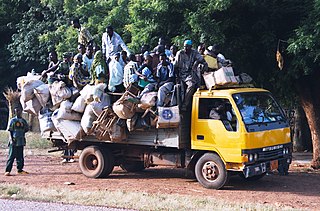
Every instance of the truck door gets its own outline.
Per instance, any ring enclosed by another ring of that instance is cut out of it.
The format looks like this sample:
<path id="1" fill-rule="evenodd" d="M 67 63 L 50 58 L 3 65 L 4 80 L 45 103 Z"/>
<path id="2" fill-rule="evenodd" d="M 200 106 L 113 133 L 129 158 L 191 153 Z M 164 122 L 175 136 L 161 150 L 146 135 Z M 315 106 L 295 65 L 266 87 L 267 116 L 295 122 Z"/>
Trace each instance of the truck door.
<path id="1" fill-rule="evenodd" d="M 192 149 L 214 151 L 218 152 L 223 159 L 227 162 L 233 162 L 240 159 L 241 151 L 240 133 L 238 126 L 238 120 L 235 114 L 232 106 L 230 102 L 227 98 L 195 98 L 195 100 L 192 118 L 191 140 Z"/>

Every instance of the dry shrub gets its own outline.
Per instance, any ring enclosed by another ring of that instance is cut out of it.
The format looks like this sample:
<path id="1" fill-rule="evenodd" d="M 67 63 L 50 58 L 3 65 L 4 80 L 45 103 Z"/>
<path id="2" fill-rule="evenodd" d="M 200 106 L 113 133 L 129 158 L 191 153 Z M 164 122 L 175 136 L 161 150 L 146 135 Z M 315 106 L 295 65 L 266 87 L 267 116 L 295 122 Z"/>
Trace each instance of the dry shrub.
<path id="1" fill-rule="evenodd" d="M 8 102 L 9 112 L 9 118 L 10 120 L 13 116 L 14 107 L 15 108 L 20 108 L 22 107 L 20 103 L 20 95 L 21 95 L 19 91 L 17 90 L 13 90 L 13 88 L 7 87 L 3 93 Z"/>

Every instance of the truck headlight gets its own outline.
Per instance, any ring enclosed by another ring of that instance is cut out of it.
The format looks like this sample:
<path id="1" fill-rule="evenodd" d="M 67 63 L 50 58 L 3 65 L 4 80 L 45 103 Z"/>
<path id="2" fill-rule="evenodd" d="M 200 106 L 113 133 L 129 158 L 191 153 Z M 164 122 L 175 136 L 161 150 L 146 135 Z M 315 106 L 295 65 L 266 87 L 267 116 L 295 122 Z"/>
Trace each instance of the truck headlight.
<path id="1" fill-rule="evenodd" d="M 254 156 L 254 160 L 257 161 L 259 157 L 257 153 L 255 153 Z"/>
<path id="2" fill-rule="evenodd" d="M 286 148 L 283 148 L 283 155 L 287 154 L 286 153 Z"/>
<path id="3" fill-rule="evenodd" d="M 289 148 L 283 148 L 283 154 L 285 155 L 289 154 Z"/>
<path id="4" fill-rule="evenodd" d="M 249 162 L 253 162 L 254 160 L 254 155 L 253 154 L 249 154 Z"/>

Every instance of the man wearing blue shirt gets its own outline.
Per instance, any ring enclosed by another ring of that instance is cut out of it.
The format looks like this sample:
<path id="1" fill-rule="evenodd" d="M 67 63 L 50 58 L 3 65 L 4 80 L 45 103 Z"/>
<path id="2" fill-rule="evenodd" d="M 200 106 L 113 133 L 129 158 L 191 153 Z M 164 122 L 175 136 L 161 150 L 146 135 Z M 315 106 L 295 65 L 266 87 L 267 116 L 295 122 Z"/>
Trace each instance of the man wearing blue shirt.
<path id="1" fill-rule="evenodd" d="M 168 61 L 165 53 L 161 53 L 159 58 L 160 62 L 157 66 L 157 69 L 156 76 L 158 80 L 158 86 L 159 88 L 157 97 L 157 106 L 162 106 L 164 105 L 164 101 L 167 94 L 172 91 L 174 84 L 174 80 L 175 76 L 174 73 L 174 69 L 173 64 Z"/>
<path id="2" fill-rule="evenodd" d="M 26 121 L 26 120 L 21 117 L 22 112 L 21 108 L 15 108 L 14 111 L 16 115 L 16 116 L 11 119 L 9 123 L 8 131 L 10 132 L 10 137 L 8 147 L 9 145 L 9 157 L 6 165 L 5 176 L 11 176 L 10 172 L 11 172 L 14 160 L 15 159 L 16 159 L 18 174 L 27 174 L 29 173 L 23 170 L 24 164 L 24 157 L 23 153 L 24 147 L 26 143 L 25 134 L 28 131 L 29 127 Z"/>

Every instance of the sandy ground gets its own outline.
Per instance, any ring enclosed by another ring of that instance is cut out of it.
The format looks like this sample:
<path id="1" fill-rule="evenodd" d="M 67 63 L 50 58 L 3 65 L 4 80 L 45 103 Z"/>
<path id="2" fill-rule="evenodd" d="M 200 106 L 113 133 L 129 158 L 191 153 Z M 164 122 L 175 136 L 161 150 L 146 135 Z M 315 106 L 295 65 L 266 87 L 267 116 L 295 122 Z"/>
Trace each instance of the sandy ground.
<path id="1" fill-rule="evenodd" d="M 240 177 L 236 176 L 230 179 L 229 184 L 221 190 L 209 190 L 204 188 L 194 179 L 186 178 L 184 169 L 176 169 L 160 167 L 147 169 L 138 173 L 127 173 L 118 167 L 115 167 L 114 171 L 108 178 L 102 179 L 93 179 L 85 177 L 81 172 L 77 162 L 73 163 L 61 164 L 61 157 L 49 155 L 27 155 L 25 158 L 25 170 L 29 171 L 30 175 L 16 175 L 16 168 L 15 165 L 12 172 L 15 176 L 6 177 L 0 174 L 0 182 L 7 184 L 20 184 L 38 187 L 53 187 L 57 188 L 61 187 L 66 188 L 65 182 L 73 182 L 75 185 L 67 187 L 73 190 L 116 190 L 135 191 L 142 190 L 149 193 L 159 193 L 188 195 L 209 196 L 226 200 L 232 202 L 255 202 L 275 205 L 280 208 L 285 206 L 299 209 L 304 208 L 311 210 L 318 210 L 320 206 L 320 170 L 316 171 L 309 168 L 307 164 L 292 163 L 288 176 L 281 176 L 277 174 L 269 174 L 259 181 L 251 182 L 243 181 Z M 0 152 L 0 168 L 4 171 L 7 154 L 5 152 Z"/>

